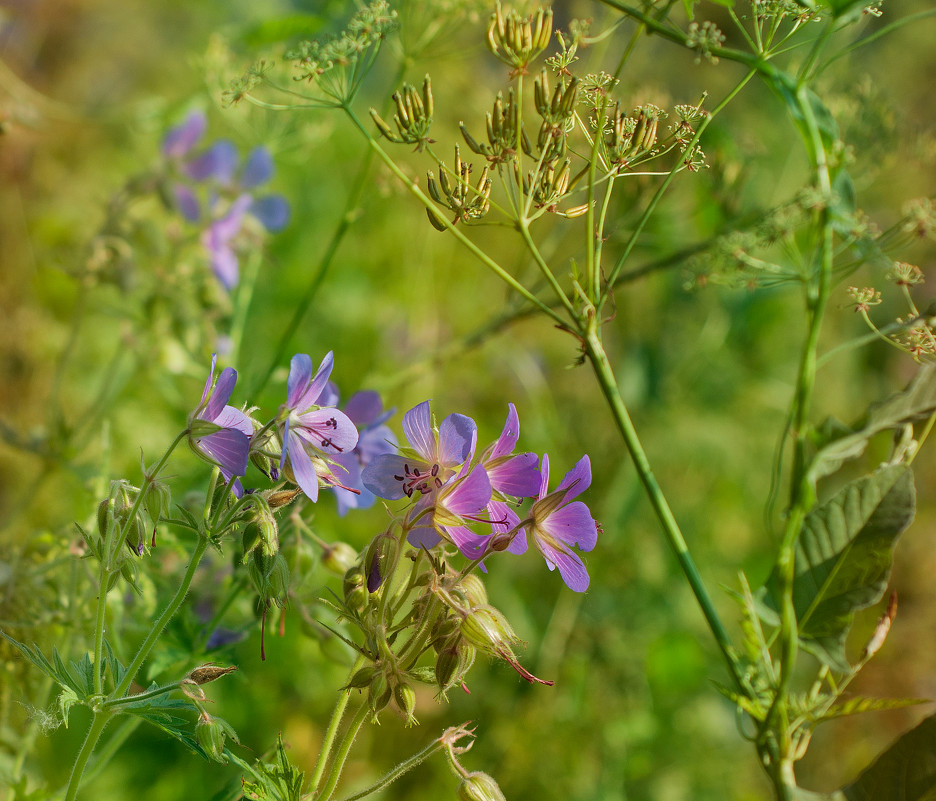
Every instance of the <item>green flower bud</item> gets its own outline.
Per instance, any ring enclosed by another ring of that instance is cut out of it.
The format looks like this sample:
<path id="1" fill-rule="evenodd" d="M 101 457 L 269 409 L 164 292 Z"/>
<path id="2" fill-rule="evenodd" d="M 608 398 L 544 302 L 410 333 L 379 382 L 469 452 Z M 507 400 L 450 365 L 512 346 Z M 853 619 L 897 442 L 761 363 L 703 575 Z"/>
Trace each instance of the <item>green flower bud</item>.
<path id="1" fill-rule="evenodd" d="M 399 710 L 406 716 L 406 726 L 419 725 L 413 713 L 415 707 L 416 697 L 415 692 L 412 686 L 406 682 L 402 682 L 394 687 L 393 692 L 394 700 Z"/>
<path id="2" fill-rule="evenodd" d="M 239 744 L 236 733 L 230 725 L 222 719 L 203 713 L 196 726 L 196 741 L 210 758 L 223 764 L 227 764 L 227 759 L 223 754 L 225 741 L 228 737 Z"/>
<path id="3" fill-rule="evenodd" d="M 155 481 L 148 487 L 144 497 L 144 503 L 148 516 L 154 524 L 158 524 L 161 517 L 168 512 L 171 507 L 171 490 L 169 486 L 163 482 L 159 481 Z"/>
<path id="4" fill-rule="evenodd" d="M 374 674 L 369 687 L 368 703 L 375 714 L 381 711 L 389 702 L 392 695 L 392 691 L 387 679 L 386 675 L 383 671 L 379 671 Z"/>
<path id="5" fill-rule="evenodd" d="M 322 555 L 322 564 L 329 571 L 338 575 L 343 575 L 354 566 L 358 558 L 358 553 L 353 547 L 346 543 L 340 541 L 331 544 L 326 548 Z"/>
<path id="6" fill-rule="evenodd" d="M 348 570 L 344 577 L 343 586 L 343 594 L 346 606 L 350 609 L 359 613 L 365 609 L 369 600 L 369 594 L 365 585 L 365 579 L 363 571 L 360 566 L 355 566 Z"/>
<path id="7" fill-rule="evenodd" d="M 471 573 L 463 577 L 457 586 L 463 593 L 473 607 L 480 607 L 486 605 L 488 600 L 485 586 L 480 577 L 476 573 Z"/>
<path id="8" fill-rule="evenodd" d="M 458 786 L 457 792 L 458 798 L 462 801 L 505 801 L 505 798 L 496 781 L 488 774 L 481 772 L 472 772 L 467 775 Z"/>
<path id="9" fill-rule="evenodd" d="M 473 609 L 462 621 L 460 629 L 461 633 L 467 641 L 481 650 L 497 656 L 512 656 L 512 646 L 519 644 L 520 640 L 513 631 L 508 621 L 498 610 L 491 606 L 486 605 Z"/>
<path id="10" fill-rule="evenodd" d="M 356 672 L 342 689 L 362 689 L 370 686 L 375 676 L 377 671 L 375 667 L 371 665 L 363 667 Z"/>

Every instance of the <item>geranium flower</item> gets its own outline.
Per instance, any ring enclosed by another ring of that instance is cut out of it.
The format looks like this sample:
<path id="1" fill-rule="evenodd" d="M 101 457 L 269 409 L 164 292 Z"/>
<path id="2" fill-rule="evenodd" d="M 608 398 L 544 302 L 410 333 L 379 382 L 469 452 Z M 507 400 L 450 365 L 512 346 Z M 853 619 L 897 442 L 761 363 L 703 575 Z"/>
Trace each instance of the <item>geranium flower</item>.
<path id="1" fill-rule="evenodd" d="M 335 470 L 342 486 L 336 486 L 335 491 L 339 515 L 343 516 L 352 508 L 362 509 L 371 507 L 376 499 L 375 495 L 363 485 L 362 470 L 379 455 L 395 452 L 398 443 L 392 431 L 384 423 L 394 413 L 395 409 L 385 410 L 378 392 L 366 390 L 353 394 L 342 410 L 358 429 L 359 435 L 357 446 L 349 453 L 337 454 L 332 457 L 333 462 L 345 472 Z M 328 405 L 337 404 L 337 389 L 333 400 Z"/>
<path id="2" fill-rule="evenodd" d="M 528 518 L 522 524 L 545 559 L 550 571 L 558 568 L 563 580 L 570 589 L 581 593 L 587 589 L 590 579 L 581 558 L 573 551 L 573 546 L 585 551 L 591 551 L 597 543 L 598 526 L 586 505 L 573 499 L 587 488 L 591 481 L 590 461 L 587 454 L 567 473 L 554 492 L 548 494 L 549 465 L 548 456 L 544 454 L 541 469 L 542 479 L 537 499 L 530 510 Z"/>
<path id="3" fill-rule="evenodd" d="M 481 457 L 481 462 L 490 479 L 493 495 L 487 506 L 489 516 L 494 533 L 505 533 L 516 529 L 520 522 L 519 516 L 509 504 L 507 498 L 537 497 L 541 483 L 541 476 L 538 467 L 539 457 L 533 452 L 512 454 L 519 437 L 519 419 L 514 405 L 510 402 L 504 427 L 496 442 L 491 445 Z M 506 549 L 518 555 L 527 549 L 526 536 L 520 528 Z"/>
<path id="4" fill-rule="evenodd" d="M 358 443 L 358 433 L 354 424 L 345 414 L 331 406 L 317 405 L 326 389 L 333 366 L 333 355 L 330 351 L 323 360 L 314 376 L 312 359 L 306 354 L 296 354 L 292 359 L 287 384 L 287 403 L 280 408 L 280 418 L 283 423 L 282 440 L 283 444 L 280 465 L 281 473 L 288 458 L 294 481 L 311 501 L 317 501 L 320 475 L 327 483 L 338 484 L 326 461 L 314 452 L 329 455 L 349 453 Z"/>
<path id="5" fill-rule="evenodd" d="M 249 452 L 250 438 L 253 434 L 253 424 L 244 412 L 226 404 L 230 397 L 236 384 L 237 373 L 232 367 L 225 368 L 214 384 L 214 374 L 217 358 L 216 354 L 212 356 L 210 373 L 200 402 L 189 418 L 189 442 L 194 451 L 208 461 L 218 466 L 226 481 L 245 474 Z M 235 492 L 239 495 L 243 492 L 239 479 L 234 485 Z"/>
<path id="6" fill-rule="evenodd" d="M 165 137 L 162 150 L 164 155 L 182 178 L 173 182 L 171 190 L 176 206 L 185 219 L 193 223 L 201 222 L 203 205 L 209 219 L 200 239 L 210 258 L 212 269 L 226 289 L 231 290 L 238 282 L 239 266 L 235 246 L 249 214 L 269 232 L 279 231 L 288 223 L 290 212 L 289 202 L 280 194 L 255 197 L 253 190 L 271 179 L 274 171 L 272 156 L 267 148 L 260 146 L 251 151 L 239 171 L 239 151 L 231 141 L 219 140 L 199 154 L 187 158 L 203 135 L 207 125 L 205 114 L 193 110 L 182 124 L 170 130 Z M 207 196 L 204 202 L 200 201 L 196 188 L 202 185 Z"/>

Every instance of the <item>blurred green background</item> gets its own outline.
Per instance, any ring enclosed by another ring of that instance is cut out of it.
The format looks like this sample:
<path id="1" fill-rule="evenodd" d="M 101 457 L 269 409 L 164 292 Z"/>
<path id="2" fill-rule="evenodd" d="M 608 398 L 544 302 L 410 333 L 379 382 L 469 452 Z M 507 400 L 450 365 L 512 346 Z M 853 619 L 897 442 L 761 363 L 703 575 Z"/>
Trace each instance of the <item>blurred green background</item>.
<path id="1" fill-rule="evenodd" d="M 276 21 L 308 14 L 309 36 L 340 26 L 352 7 L 344 2 L 21 0 L 0 7 L 0 125 L 0 626 L 22 639 L 79 651 L 91 630 L 90 566 L 69 556 L 78 538 L 73 523 L 92 517 L 103 477 L 139 479 L 140 448 L 151 461 L 181 428 L 199 396 L 213 344 L 203 337 L 197 354 L 186 354 L 169 335 L 211 323 L 199 318 L 199 298 L 180 311 L 133 306 L 157 274 L 172 301 L 173 251 L 164 245 L 159 208 L 141 208 L 130 255 L 110 280 L 89 279 L 85 269 L 112 199 L 127 179 L 157 162 L 163 133 L 194 107 L 209 113 L 209 138 L 232 138 L 243 151 L 263 142 L 273 151 L 278 171 L 271 187 L 291 200 L 293 221 L 269 241 L 239 361 L 236 403 L 251 402 L 270 415 L 283 400 L 286 360 L 258 397 L 247 394 L 267 368 L 296 297 L 305 291 L 345 207 L 367 147 L 342 117 L 322 111 L 276 114 L 248 106 L 221 109 L 220 92 L 262 52 Z M 695 801 L 767 798 L 770 791 L 730 706 L 709 682 L 726 680 L 723 666 L 646 502 L 587 367 L 576 367 L 576 343 L 543 320 L 524 318 L 460 347 L 511 306 L 506 289 L 446 235 L 437 233 L 387 171 L 372 169 L 353 224 L 288 352 L 335 353 L 335 378 L 346 397 L 359 388 L 377 388 L 399 413 L 429 397 L 439 418 L 456 410 L 476 419 L 482 443 L 499 434 L 508 401 L 519 408 L 522 448 L 548 453 L 559 476 L 587 451 L 595 477 L 586 499 L 604 531 L 588 563 L 593 585 L 584 597 L 572 594 L 535 554 L 492 568 L 488 594 L 529 644 L 522 661 L 556 687 L 529 686 L 504 665 L 481 661 L 470 676 L 471 695 L 453 694 L 449 706 L 420 695 L 416 730 L 389 714 L 365 730 L 346 773 L 349 794 L 424 746 L 446 726 L 474 720 L 480 738 L 464 763 L 495 775 L 508 799 Z M 801 298 L 795 286 L 686 289 L 694 262 L 671 256 L 741 226 L 793 196 L 807 178 L 794 130 L 773 94 L 753 82 L 705 135 L 710 170 L 679 179 L 632 256 L 629 268 L 656 267 L 616 292 L 616 315 L 605 327 L 610 354 L 650 459 L 725 619 L 736 632 L 737 610 L 720 585 L 737 588 L 741 569 L 756 587 L 770 570 L 776 540 L 764 512 L 804 328 Z M 928 22 L 899 30 L 837 64 L 820 87 L 853 150 L 859 205 L 883 230 L 897 221 L 905 200 L 932 194 L 934 177 L 933 24 Z M 268 637 L 266 662 L 259 660 L 259 631 L 247 600 L 230 617 L 247 625 L 249 637 L 223 654 L 240 671 L 211 687 L 212 710 L 236 727 L 246 760 L 263 754 L 281 731 L 295 765 L 310 770 L 344 672 L 288 610 L 284 637 Z M 900 594 L 900 613 L 886 646 L 852 686 L 855 693 L 936 697 L 932 539 L 934 463 L 928 451 L 917 460 L 918 519 L 899 545 L 892 582 Z M 457 13 L 458 25 L 405 70 L 412 84 L 430 70 L 436 90 L 436 150 L 450 160 L 460 119 L 479 132 L 495 91 L 506 86 L 506 71 L 482 46 L 488 8 L 477 3 L 402 3 L 404 31 L 421 31 L 442 13 Z M 238 779 L 235 768 L 202 763 L 166 736 L 141 729 L 85 796 L 153 801 L 212 796 Z M 696 103 L 704 90 L 719 99 L 742 75 L 735 64 L 696 64 L 693 55 L 652 37 L 639 46 L 616 93 L 628 103 Z M 877 345 L 846 351 L 821 370 L 813 420 L 833 415 L 847 422 L 908 381 L 916 366 L 894 350 Z M 798 775 L 808 788 L 827 791 L 850 779 L 929 707 L 837 722 L 821 729 Z M 53 699 L 5 645 L 0 652 L 0 776 L 11 769 L 31 716 Z M 87 720 L 76 709 L 69 728 L 38 733 L 26 772 L 54 788 L 65 782 Z M 363 546 L 385 523 L 380 508 L 339 519 L 327 497 L 314 508 L 313 526 L 320 536 Z M 439 759 L 397 781 L 382 797 L 427 801 L 454 794 L 455 780 Z M 356 106 L 384 107 L 398 68 L 397 44 L 386 45 Z M 652 183 L 636 181 L 616 201 L 608 252 L 624 242 Z M 825 349 L 865 332 L 839 285 L 824 333 Z M 541 225 L 556 265 L 581 256 L 581 220 Z M 586 72 L 613 68 L 631 25 L 581 54 Z M 497 230 L 478 229 L 477 238 L 525 276 L 532 274 L 513 238 Z M 557 24 L 592 16 L 595 31 L 614 17 L 598 3 L 556 3 Z M 192 591 L 192 603 L 211 601 L 228 559 L 215 556 Z M 865 33 L 930 4 L 920 1 L 886 4 L 884 18 L 868 17 Z M 179 486 L 205 481 L 202 466 L 182 451 L 173 466 Z M 415 178 L 436 165 L 402 147 L 391 151 Z M 182 556 L 171 538 L 151 563 L 171 574 Z M 875 608 L 859 619 L 851 653 L 858 653 L 881 611 Z M 154 615 L 145 597 L 122 611 L 128 628 Z M 900 258 L 931 268 L 934 249 L 924 240 Z M 903 312 L 894 291 L 873 314 L 885 323 Z M 703 2 L 697 15 L 729 27 L 724 8 Z M 304 591 L 314 596 L 339 585 L 322 571 Z M 886 288 L 882 273 L 862 272 L 845 282 Z M 867 456 L 868 467 L 887 455 L 884 441 Z"/>

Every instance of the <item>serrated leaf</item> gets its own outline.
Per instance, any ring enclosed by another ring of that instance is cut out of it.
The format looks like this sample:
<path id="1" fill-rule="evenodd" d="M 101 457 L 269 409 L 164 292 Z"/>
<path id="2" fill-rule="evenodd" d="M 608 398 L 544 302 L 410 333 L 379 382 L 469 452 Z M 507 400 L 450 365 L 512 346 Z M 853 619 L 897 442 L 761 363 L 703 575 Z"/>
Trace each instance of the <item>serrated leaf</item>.
<path id="1" fill-rule="evenodd" d="M 265 801 L 299 801 L 302 797 L 302 787 L 305 774 L 290 764 L 280 734 L 277 745 L 276 762 L 272 763 L 257 762 L 252 773 L 252 777 L 260 780 L 255 782 L 245 779 L 243 786 L 245 793 L 252 793 L 251 797 Z"/>
<path id="2" fill-rule="evenodd" d="M 80 695 L 80 689 L 74 686 L 73 679 L 69 676 L 61 659 L 55 651 L 54 656 L 57 665 L 53 665 L 36 645 L 29 646 L 14 639 L 0 629 L 0 635 L 18 649 L 23 656 L 36 667 L 51 678 L 64 689 L 70 689 Z"/>
<path id="3" fill-rule="evenodd" d="M 881 801 L 885 799 L 899 799 L 903 801 L 933 801 L 936 797 L 936 716 L 930 716 L 900 738 L 879 756 L 855 781 L 842 789 L 846 801 Z"/>
<path id="4" fill-rule="evenodd" d="M 930 702 L 931 699 L 874 698 L 869 697 L 856 697 L 834 705 L 827 711 L 815 720 L 824 721 L 840 717 L 874 711 L 882 711 L 896 709 Z"/>
<path id="5" fill-rule="evenodd" d="M 759 721 L 763 721 L 767 713 L 767 708 L 758 703 L 756 699 L 752 699 L 718 682 L 714 681 L 712 683 L 719 692 L 755 720 Z"/>
<path id="6" fill-rule="evenodd" d="M 827 502 L 807 515 L 796 549 L 793 601 L 800 639 L 804 647 L 833 669 L 848 673 L 852 669 L 845 655 L 845 641 L 853 621 L 854 613 L 879 601 L 885 591 L 891 567 L 893 548 L 897 538 L 912 521 L 915 510 L 915 495 L 912 474 L 906 465 L 893 465 L 848 484 Z M 759 593 L 759 600 L 776 614 L 780 607 L 780 579 L 776 567 Z"/>
<path id="7" fill-rule="evenodd" d="M 924 420 L 936 411 L 936 365 L 925 365 L 920 368 L 907 386 L 882 402 L 871 406 L 865 420 L 852 432 L 839 437 L 821 448 L 814 460 L 809 472 L 813 482 L 833 472 L 844 462 L 864 454 L 869 439 L 883 431 Z"/>

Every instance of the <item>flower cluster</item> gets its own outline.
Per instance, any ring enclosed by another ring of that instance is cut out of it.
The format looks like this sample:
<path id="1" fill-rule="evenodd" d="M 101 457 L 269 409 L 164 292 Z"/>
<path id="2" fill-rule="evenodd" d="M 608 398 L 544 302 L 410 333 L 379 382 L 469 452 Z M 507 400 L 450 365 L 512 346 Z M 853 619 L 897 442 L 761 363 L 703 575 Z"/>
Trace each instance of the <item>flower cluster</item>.
<path id="1" fill-rule="evenodd" d="M 410 505 L 405 514 L 403 525 L 409 544 L 429 550 L 443 541 L 453 544 L 465 557 L 480 563 L 494 552 L 507 551 L 518 555 L 526 551 L 531 539 L 551 570 L 558 569 L 568 587 L 580 593 L 588 588 L 589 575 L 576 549 L 589 551 L 597 544 L 598 526 L 585 503 L 574 499 L 591 484 L 590 460 L 585 455 L 565 476 L 554 491 L 549 490 L 549 456 L 514 452 L 520 434 L 517 412 L 511 403 L 503 430 L 497 440 L 477 455 L 477 426 L 471 418 L 460 414 L 449 414 L 437 428 L 433 426 L 428 400 L 407 411 L 402 422 L 409 446 L 396 453 L 380 453 L 362 470 L 363 486 L 376 495 L 389 500 L 409 499 Z M 523 514 L 524 500 L 533 501 Z"/>
<path id="2" fill-rule="evenodd" d="M 206 131 L 207 121 L 203 113 L 193 110 L 181 124 L 168 132 L 163 142 L 162 151 L 171 176 L 169 190 L 172 203 L 188 222 L 202 226 L 200 241 L 208 256 L 215 275 L 227 290 L 233 289 L 239 279 L 238 247 L 244 238 L 250 216 L 268 232 L 280 231 L 288 222 L 291 208 L 285 198 L 277 194 L 256 196 L 253 191 L 270 180 L 273 174 L 273 161 L 269 150 L 262 146 L 253 149 L 241 165 L 236 145 L 226 140 L 218 140 L 205 149 L 196 151 L 196 147 Z"/>

